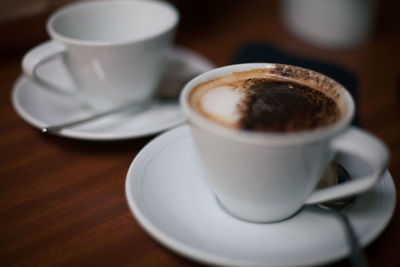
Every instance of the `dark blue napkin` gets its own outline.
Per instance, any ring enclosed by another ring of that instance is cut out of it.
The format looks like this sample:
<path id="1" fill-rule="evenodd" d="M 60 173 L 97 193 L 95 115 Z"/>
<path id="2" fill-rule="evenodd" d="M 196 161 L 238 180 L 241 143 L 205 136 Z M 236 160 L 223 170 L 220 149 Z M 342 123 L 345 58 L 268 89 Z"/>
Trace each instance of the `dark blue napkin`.
<path id="1" fill-rule="evenodd" d="M 357 79 L 356 74 L 345 69 L 337 65 L 326 62 L 319 61 L 308 58 L 303 58 L 292 55 L 288 52 L 280 50 L 268 44 L 262 43 L 254 43 L 252 44 L 246 44 L 239 49 L 232 62 L 232 64 L 262 62 L 287 64 L 301 67 L 313 70 L 332 78 L 343 85 L 352 95 L 355 101 L 357 101 Z M 360 126 L 357 110 L 353 120 L 353 125 Z"/>

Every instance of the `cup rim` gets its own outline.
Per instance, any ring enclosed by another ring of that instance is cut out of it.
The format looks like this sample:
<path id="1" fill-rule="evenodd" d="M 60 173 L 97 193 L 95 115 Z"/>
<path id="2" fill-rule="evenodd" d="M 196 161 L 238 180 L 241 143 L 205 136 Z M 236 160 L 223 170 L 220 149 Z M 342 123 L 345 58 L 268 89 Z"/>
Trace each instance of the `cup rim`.
<path id="1" fill-rule="evenodd" d="M 180 19 L 180 15 L 179 12 L 175 6 L 168 2 L 160 0 L 115 0 L 111 1 L 103 0 L 98 1 L 78 2 L 68 4 L 60 8 L 53 13 L 48 19 L 46 23 L 46 29 L 48 33 L 51 37 L 55 39 L 63 42 L 69 44 L 92 46 L 105 46 L 124 45 L 132 43 L 137 43 L 153 39 L 166 33 L 170 31 L 176 27 Z M 53 25 L 56 19 L 67 11 L 84 6 L 109 4 L 124 3 L 131 4 L 137 2 L 153 5 L 157 5 L 162 6 L 172 11 L 175 16 L 174 21 L 167 27 L 161 31 L 142 38 L 133 38 L 121 41 L 95 41 L 83 40 L 75 38 L 68 37 L 54 30 Z"/>
<path id="2" fill-rule="evenodd" d="M 355 106 L 353 98 L 343 85 L 325 75 L 315 71 L 296 66 L 286 64 L 270 63 L 244 63 L 219 67 L 201 74 L 190 81 L 185 85 L 180 95 L 180 105 L 183 112 L 187 118 L 190 125 L 199 130 L 221 137 L 236 141 L 261 145 L 290 145 L 302 143 L 307 143 L 317 141 L 331 137 L 345 130 L 350 123 L 354 115 L 355 110 Z M 308 130 L 284 133 L 250 131 L 241 129 L 232 129 L 205 118 L 197 112 L 191 108 L 188 100 L 190 92 L 198 85 L 209 80 L 236 72 L 246 71 L 253 69 L 268 69 L 275 68 L 278 66 L 286 66 L 292 68 L 309 71 L 328 79 L 338 84 L 342 91 L 342 96 L 346 104 L 346 113 L 336 122 L 327 126 Z"/>

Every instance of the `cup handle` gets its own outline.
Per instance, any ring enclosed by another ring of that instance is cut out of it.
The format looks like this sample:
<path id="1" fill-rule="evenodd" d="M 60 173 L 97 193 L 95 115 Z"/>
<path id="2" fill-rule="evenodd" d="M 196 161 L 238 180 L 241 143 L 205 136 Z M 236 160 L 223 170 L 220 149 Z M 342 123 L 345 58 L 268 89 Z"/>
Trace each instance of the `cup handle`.
<path id="1" fill-rule="evenodd" d="M 335 152 L 342 152 L 359 157 L 369 163 L 372 168 L 372 173 L 366 175 L 342 184 L 336 185 L 321 189 L 315 190 L 310 196 L 305 203 L 308 204 L 313 204 L 332 200 L 357 194 L 365 191 L 373 187 L 380 179 L 386 168 L 389 161 L 389 150 L 381 141 L 369 134 L 361 130 L 354 127 L 351 127 L 338 137 L 332 140 L 331 147 Z"/>
<path id="2" fill-rule="evenodd" d="M 56 92 L 69 95 L 72 93 L 54 84 L 48 82 L 37 75 L 36 71 L 39 66 L 56 57 L 66 55 L 66 47 L 62 44 L 58 42 L 51 40 L 38 45 L 27 52 L 23 58 L 22 63 L 22 69 L 26 76 L 27 76 L 45 89 L 49 89 Z"/>

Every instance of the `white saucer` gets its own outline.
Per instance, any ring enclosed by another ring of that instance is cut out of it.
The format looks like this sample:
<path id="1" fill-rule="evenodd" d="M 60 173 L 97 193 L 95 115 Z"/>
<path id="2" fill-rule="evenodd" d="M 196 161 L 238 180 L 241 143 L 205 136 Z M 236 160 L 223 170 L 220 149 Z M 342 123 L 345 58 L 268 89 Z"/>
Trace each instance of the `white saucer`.
<path id="1" fill-rule="evenodd" d="M 185 118 L 180 109 L 177 101 L 173 103 L 167 103 L 162 105 L 156 104 L 147 110 L 135 115 L 129 114 L 129 111 L 108 116 L 83 125 L 61 130 L 58 134 L 65 137 L 90 140 L 113 140 L 133 138 L 154 134 L 178 125 L 184 122 Z M 22 74 L 15 83 L 12 94 L 12 103 L 18 114 L 27 122 L 39 129 L 45 126 L 61 123 L 84 117 L 93 112 L 69 95 L 63 95 L 41 88 Z M 161 83 L 163 90 L 173 81 L 183 83 L 182 79 L 197 74 L 204 72 L 215 66 L 206 59 L 193 51 L 180 47 L 174 47 L 167 56 L 167 71 Z M 38 75 L 49 81 L 67 88 L 74 88 L 73 83 L 61 59 L 56 59 L 38 68 Z"/>
<path id="2" fill-rule="evenodd" d="M 315 207 L 306 207 L 290 219 L 278 223 L 264 224 L 251 223 L 234 218 L 221 208 L 201 173 L 188 126 L 184 125 L 163 134 L 152 141 L 136 156 L 128 171 L 126 183 L 126 197 L 131 210 L 138 221 L 147 232 L 160 242 L 176 252 L 203 263 L 233 266 L 307 266 L 331 262 L 345 257 L 349 252 L 341 222 L 331 213 Z M 396 191 L 390 174 L 387 170 L 381 182 L 370 191 L 359 196 L 358 201 L 346 212 L 358 235 L 363 246 L 373 241 L 386 227 L 394 212 Z"/>

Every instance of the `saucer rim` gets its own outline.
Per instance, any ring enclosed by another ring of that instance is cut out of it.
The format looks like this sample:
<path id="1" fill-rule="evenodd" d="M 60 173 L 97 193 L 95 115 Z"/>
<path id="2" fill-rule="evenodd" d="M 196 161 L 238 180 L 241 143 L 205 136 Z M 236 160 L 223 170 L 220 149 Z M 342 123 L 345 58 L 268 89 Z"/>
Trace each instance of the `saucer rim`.
<path id="1" fill-rule="evenodd" d="M 178 254 L 201 263 L 234 266 L 306 266 L 332 263 L 344 258 L 349 254 L 346 249 L 339 250 L 335 253 L 331 253 L 325 257 L 314 258 L 310 261 L 303 261 L 296 264 L 288 265 L 288 263 L 271 263 L 265 262 L 260 264 L 244 260 L 240 262 L 236 259 L 232 259 L 228 257 L 200 250 L 182 242 L 160 229 L 143 213 L 139 204 L 135 201 L 131 190 L 134 176 L 138 176 L 134 172 L 140 167 L 145 159 L 150 160 L 163 150 L 160 146 L 164 148 L 180 140 L 184 136 L 189 134 L 189 126 L 185 124 L 168 131 L 155 138 L 144 147 L 136 156 L 131 163 L 126 176 L 125 189 L 125 194 L 129 208 L 133 216 L 144 230 L 148 234 L 160 243 Z M 388 169 L 384 173 L 381 182 L 385 183 L 383 187 L 391 190 L 393 194 L 389 194 L 385 203 L 389 203 L 384 216 L 380 218 L 380 224 L 372 230 L 360 237 L 361 247 L 366 247 L 379 237 L 389 224 L 394 214 L 396 203 L 396 191 L 392 177 Z"/>
<path id="2" fill-rule="evenodd" d="M 119 133 L 111 132 L 107 132 L 97 133 L 93 131 L 87 131 L 76 128 L 63 129 L 59 132 L 55 132 L 54 135 L 67 138 L 90 141 L 113 141 L 133 139 L 153 135 L 165 131 L 167 131 L 175 127 L 182 125 L 187 120 L 183 113 L 181 118 L 168 122 L 163 123 L 159 126 L 135 130 L 134 133 L 128 131 Z M 33 127 L 40 130 L 43 127 L 47 126 L 46 123 L 32 115 L 24 108 L 19 99 L 19 92 L 27 89 L 23 87 L 29 86 L 29 84 L 35 84 L 23 73 L 18 76 L 13 85 L 11 93 L 11 102 L 14 109 L 19 116 L 26 122 Z M 193 50 L 179 45 L 176 45 L 171 48 L 171 53 L 175 54 L 176 58 L 186 58 L 186 62 L 192 62 L 196 65 L 201 66 L 205 69 L 210 69 L 215 68 L 215 64 L 207 58 Z M 178 101 L 175 106 L 179 107 Z"/>

